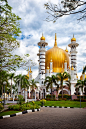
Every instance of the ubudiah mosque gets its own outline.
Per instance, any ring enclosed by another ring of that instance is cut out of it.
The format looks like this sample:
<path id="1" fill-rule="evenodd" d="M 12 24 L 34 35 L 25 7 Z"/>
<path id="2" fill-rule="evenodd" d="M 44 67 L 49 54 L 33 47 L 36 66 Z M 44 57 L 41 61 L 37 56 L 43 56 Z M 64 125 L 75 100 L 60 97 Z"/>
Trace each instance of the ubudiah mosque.
<path id="1" fill-rule="evenodd" d="M 53 48 L 50 49 L 46 51 L 46 47 L 48 44 L 45 39 L 45 38 L 42 33 L 42 37 L 40 38 L 40 42 L 38 42 L 39 49 L 39 53 L 36 55 L 39 56 L 39 71 L 38 75 L 35 79 L 35 81 L 36 81 L 40 82 L 36 85 L 38 85 L 38 89 L 35 89 L 34 92 L 34 98 L 36 98 L 40 99 L 45 98 L 47 94 L 51 94 L 51 90 L 50 88 L 47 92 L 46 90 L 46 86 L 44 84 L 45 78 L 48 76 L 56 75 L 58 73 L 66 72 L 70 74 L 71 76 L 71 93 L 70 91 L 65 83 L 65 80 L 64 83 L 63 90 L 63 94 L 69 94 L 74 95 L 76 92 L 75 83 L 76 85 L 78 77 L 77 74 L 77 49 L 76 49 L 79 45 L 76 41 L 75 36 L 74 38 L 74 34 L 72 40 L 71 38 L 71 43 L 67 45 L 70 47 L 70 51 L 69 53 L 66 47 L 66 50 L 64 50 L 58 47 L 57 42 L 57 37 L 55 32 L 55 40 Z M 55 85 L 53 83 L 53 95 L 54 93 L 57 97 L 57 94 L 61 94 L 62 93 L 62 89 L 59 88 L 58 93 L 57 93 Z M 30 71 L 28 71 L 27 77 L 28 75 L 30 81 L 32 78 L 32 72 L 30 67 Z M 31 97 L 31 90 L 29 86 L 29 88 L 26 92 L 28 93 L 26 93 L 29 98 Z M 81 78 L 83 81 L 86 77 L 86 76 L 84 73 L 81 77 Z"/>

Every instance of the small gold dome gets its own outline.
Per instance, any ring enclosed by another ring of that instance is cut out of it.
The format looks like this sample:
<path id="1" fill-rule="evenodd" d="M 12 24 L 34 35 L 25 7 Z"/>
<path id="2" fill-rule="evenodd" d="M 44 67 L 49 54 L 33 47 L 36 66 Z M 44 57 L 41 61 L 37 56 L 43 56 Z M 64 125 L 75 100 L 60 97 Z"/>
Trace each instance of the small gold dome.
<path id="1" fill-rule="evenodd" d="M 76 75 L 76 76 L 78 80 L 78 75 Z"/>
<path id="2" fill-rule="evenodd" d="M 68 52 L 67 46 L 65 51 Z"/>
<path id="3" fill-rule="evenodd" d="M 42 38 L 41 36 L 40 40 L 45 40 L 45 38 L 42 33 Z"/>
<path id="4" fill-rule="evenodd" d="M 72 65 L 71 70 L 74 70 L 74 67 Z"/>
<path id="5" fill-rule="evenodd" d="M 48 69 L 49 69 L 48 65 L 47 68 Z"/>
<path id="6" fill-rule="evenodd" d="M 83 80 L 82 74 L 80 77 L 80 80 Z M 85 80 L 86 78 L 86 73 L 85 75 Z"/>
<path id="7" fill-rule="evenodd" d="M 49 67 L 50 65 L 50 61 L 52 57 L 53 67 L 53 72 L 59 73 L 59 72 L 63 71 L 64 73 L 64 64 L 62 69 L 62 63 L 63 65 L 66 59 L 67 61 L 67 69 L 69 65 L 69 58 L 68 53 L 64 50 L 60 48 L 57 46 L 57 41 L 56 40 L 57 38 L 55 33 L 55 40 L 54 47 L 50 49 L 47 51 L 46 52 L 45 65 L 46 70 L 48 65 Z"/>
<path id="8" fill-rule="evenodd" d="M 76 37 L 75 39 L 73 34 L 73 39 L 72 37 L 71 42 L 74 41 L 76 41 Z"/>
<path id="9" fill-rule="evenodd" d="M 28 72 L 32 73 L 31 68 L 30 66 L 30 71 Z"/>

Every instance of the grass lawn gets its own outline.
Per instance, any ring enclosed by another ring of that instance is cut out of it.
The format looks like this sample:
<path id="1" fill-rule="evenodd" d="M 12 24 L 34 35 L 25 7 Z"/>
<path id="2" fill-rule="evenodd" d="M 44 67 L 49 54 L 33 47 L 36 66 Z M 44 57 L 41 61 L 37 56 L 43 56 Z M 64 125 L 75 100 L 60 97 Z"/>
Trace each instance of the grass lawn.
<path id="1" fill-rule="evenodd" d="M 80 102 L 78 101 L 70 101 L 66 100 L 68 101 L 60 100 L 62 101 L 45 101 L 47 102 L 43 105 L 46 106 L 57 106 L 70 107 L 76 107 L 80 108 Z M 86 102 L 81 102 L 81 108 L 82 108 L 86 107 Z M 40 103 L 40 101 L 36 101 L 35 103 L 39 105 Z"/>
<path id="2" fill-rule="evenodd" d="M 2 112 L 1 111 L 0 116 L 11 115 L 22 111 L 4 111 L 6 112 Z"/>

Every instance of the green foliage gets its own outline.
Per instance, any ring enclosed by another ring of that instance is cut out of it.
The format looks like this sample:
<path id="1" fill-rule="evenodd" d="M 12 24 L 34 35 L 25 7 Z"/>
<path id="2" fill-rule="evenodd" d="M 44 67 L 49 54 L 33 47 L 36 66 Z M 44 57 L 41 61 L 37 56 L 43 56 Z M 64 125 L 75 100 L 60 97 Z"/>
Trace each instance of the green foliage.
<path id="1" fill-rule="evenodd" d="M 67 98 L 65 99 L 69 100 L 71 99 L 71 95 L 65 94 L 64 93 L 63 98 Z M 59 94 L 58 97 L 59 99 L 62 98 L 62 94 Z"/>
<path id="2" fill-rule="evenodd" d="M 20 104 L 15 105 L 11 105 L 7 108 L 9 108 L 9 110 L 13 110 L 22 111 L 34 109 L 39 109 L 41 107 L 39 105 L 35 104 L 34 105 L 29 103 L 24 103 L 26 104 L 18 105 Z"/>
<path id="3" fill-rule="evenodd" d="M 46 95 L 46 100 L 55 100 L 55 95 Z"/>
<path id="4" fill-rule="evenodd" d="M 0 102 L 0 111 L 4 109 L 2 108 L 4 108 L 2 104 Z"/>
<path id="5" fill-rule="evenodd" d="M 18 95 L 18 103 L 21 105 L 23 102 L 23 96 L 22 95 Z"/>
<path id="6" fill-rule="evenodd" d="M 41 106 L 43 106 L 46 102 L 45 98 L 44 100 L 43 98 L 41 101 L 40 99 Z"/>

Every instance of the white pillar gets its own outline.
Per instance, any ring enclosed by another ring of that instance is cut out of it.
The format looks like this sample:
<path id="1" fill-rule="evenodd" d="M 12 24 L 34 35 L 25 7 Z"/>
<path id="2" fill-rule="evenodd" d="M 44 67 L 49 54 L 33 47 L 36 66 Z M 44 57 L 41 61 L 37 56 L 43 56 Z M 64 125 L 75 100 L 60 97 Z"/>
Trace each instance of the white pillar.
<path id="1" fill-rule="evenodd" d="M 65 59 L 64 66 L 64 71 L 67 72 L 67 61 Z"/>
<path id="2" fill-rule="evenodd" d="M 27 101 L 27 88 L 25 88 L 25 104 Z"/>
<path id="3" fill-rule="evenodd" d="M 82 74 L 82 79 L 84 82 L 85 76 L 85 74 L 86 73 Z"/>
<path id="4" fill-rule="evenodd" d="M 35 102 L 36 100 L 36 88 L 35 90 Z"/>
<path id="5" fill-rule="evenodd" d="M 30 85 L 29 87 L 29 99 L 30 97 Z"/>

